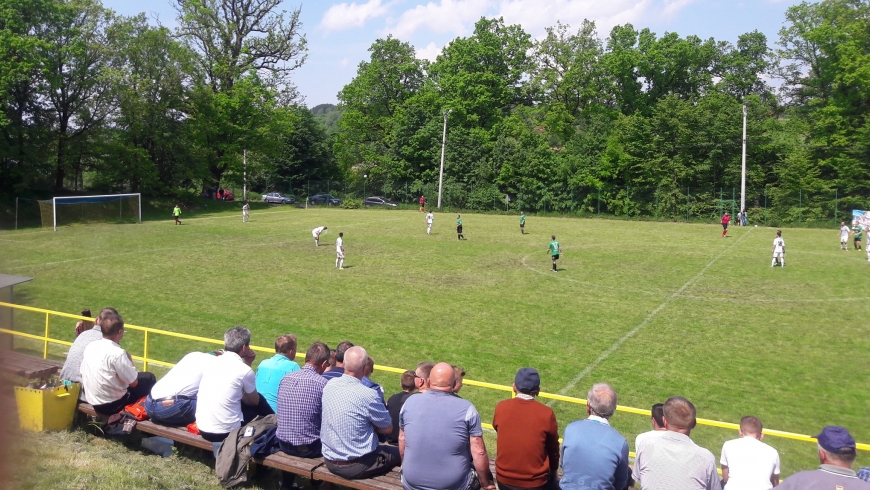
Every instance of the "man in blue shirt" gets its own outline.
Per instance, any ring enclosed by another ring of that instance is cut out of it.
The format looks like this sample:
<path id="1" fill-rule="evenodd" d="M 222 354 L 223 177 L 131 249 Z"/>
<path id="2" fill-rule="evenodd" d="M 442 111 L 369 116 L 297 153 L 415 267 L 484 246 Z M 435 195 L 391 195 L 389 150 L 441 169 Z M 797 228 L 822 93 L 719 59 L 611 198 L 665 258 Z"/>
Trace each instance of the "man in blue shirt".
<path id="1" fill-rule="evenodd" d="M 299 366 L 294 360 L 296 356 L 297 344 L 296 335 L 286 334 L 277 338 L 275 342 L 275 349 L 276 353 L 272 358 L 262 361 L 258 367 L 256 374 L 256 384 L 257 390 L 265 399 L 274 412 L 277 412 L 277 398 L 279 385 L 284 375 L 300 370 Z"/>
<path id="2" fill-rule="evenodd" d="M 364 479 L 387 473 L 401 463 L 398 447 L 379 445 L 377 434 L 389 434 L 392 430 L 391 418 L 380 396 L 361 382 L 368 356 L 363 347 L 355 346 L 344 352 L 344 375 L 328 382 L 323 389 L 322 404 L 321 442 L 325 465 L 329 471 L 346 479 Z"/>
<path id="3" fill-rule="evenodd" d="M 607 383 L 597 383 L 589 390 L 587 398 L 587 419 L 573 422 L 566 427 L 564 435 L 561 456 L 563 475 L 559 485 L 562 490 L 578 490 L 592 488 L 602 490 L 624 490 L 629 486 L 628 445 L 626 439 L 609 425 L 609 420 L 615 412 L 618 400 L 616 392 Z"/>
<path id="4" fill-rule="evenodd" d="M 469 401 L 453 396 L 452 390 L 455 383 L 455 372 L 452 366 L 446 363 L 439 363 L 434 366 L 426 383 L 429 389 L 424 393 L 409 397 L 400 413 L 399 449 L 402 455 L 402 482 L 405 490 L 464 490 L 475 488 L 494 490 L 487 452 L 482 436 L 482 427 L 478 412 Z"/>
<path id="5" fill-rule="evenodd" d="M 336 346 L 335 357 L 335 365 L 329 370 L 322 375 L 329 380 L 341 377 L 344 372 L 344 361 L 345 353 L 355 345 L 348 341 L 343 341 Z"/>

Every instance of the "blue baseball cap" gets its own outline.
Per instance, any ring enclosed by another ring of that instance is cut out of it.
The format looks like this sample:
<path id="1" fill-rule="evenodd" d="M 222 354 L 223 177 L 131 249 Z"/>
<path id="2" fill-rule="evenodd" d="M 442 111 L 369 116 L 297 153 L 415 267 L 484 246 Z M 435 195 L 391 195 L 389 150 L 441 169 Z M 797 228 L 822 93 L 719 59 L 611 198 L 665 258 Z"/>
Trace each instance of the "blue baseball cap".
<path id="1" fill-rule="evenodd" d="M 533 392 L 539 389 L 540 385 L 540 377 L 538 372 L 533 368 L 527 367 L 519 369 L 515 377 L 515 384 L 517 391 L 524 392 Z"/>
<path id="2" fill-rule="evenodd" d="M 835 454 L 852 454 L 856 452 L 856 443 L 854 439 L 850 434 L 846 428 L 838 426 L 825 426 L 822 430 L 816 437 L 819 445 L 825 450 Z"/>

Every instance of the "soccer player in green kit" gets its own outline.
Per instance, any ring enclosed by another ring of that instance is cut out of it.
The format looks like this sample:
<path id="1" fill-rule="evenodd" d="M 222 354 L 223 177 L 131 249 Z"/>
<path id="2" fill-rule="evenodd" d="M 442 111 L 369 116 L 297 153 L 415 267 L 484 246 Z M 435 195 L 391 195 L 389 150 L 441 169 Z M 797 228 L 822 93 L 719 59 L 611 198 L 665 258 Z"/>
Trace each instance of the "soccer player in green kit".
<path id="1" fill-rule="evenodd" d="M 175 221 L 175 225 L 180 225 L 182 224 L 180 218 L 180 217 L 182 213 L 180 206 L 180 204 L 176 204 L 175 208 L 173 210 L 172 214 Z"/>
<path id="2" fill-rule="evenodd" d="M 853 244 L 856 250 L 861 250 L 863 236 L 863 232 L 865 232 L 864 227 L 859 224 L 860 223 L 855 223 L 853 230 Z"/>
<path id="3" fill-rule="evenodd" d="M 548 252 L 550 253 L 552 261 L 552 271 L 557 273 L 557 261 L 560 257 L 560 245 L 558 241 L 556 241 L 556 235 L 551 236 L 552 239 L 548 247 Z"/>
<path id="4" fill-rule="evenodd" d="M 463 228 L 461 216 L 458 213 L 456 222 L 457 224 L 456 230 L 457 232 L 457 238 L 460 240 L 466 239 L 465 238 L 463 234 Z"/>
<path id="5" fill-rule="evenodd" d="M 521 230 L 521 234 L 524 234 L 524 229 L 526 217 L 524 212 L 521 212 L 520 220 L 519 225 Z"/>

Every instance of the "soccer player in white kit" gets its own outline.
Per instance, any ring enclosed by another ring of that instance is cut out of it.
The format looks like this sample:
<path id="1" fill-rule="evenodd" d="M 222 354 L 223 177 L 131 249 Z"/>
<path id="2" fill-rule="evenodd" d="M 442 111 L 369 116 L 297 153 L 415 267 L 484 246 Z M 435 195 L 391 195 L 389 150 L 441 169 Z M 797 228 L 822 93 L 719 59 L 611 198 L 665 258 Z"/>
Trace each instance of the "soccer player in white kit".
<path id="1" fill-rule="evenodd" d="M 847 242 L 851 231 L 848 226 L 846 226 L 845 222 L 841 222 L 840 233 L 840 249 L 848 251 Z"/>
<path id="2" fill-rule="evenodd" d="M 335 242 L 336 246 L 336 268 L 343 269 L 343 264 L 345 256 L 344 254 L 343 239 L 343 232 L 340 232 L 338 237 Z"/>
<path id="3" fill-rule="evenodd" d="M 434 215 L 433 214 L 430 210 L 426 216 L 427 230 L 427 235 L 431 235 L 431 230 L 434 219 Z"/>
<path id="4" fill-rule="evenodd" d="M 315 245 L 319 247 L 319 239 L 320 235 L 326 232 L 328 227 L 324 226 L 320 226 L 312 230 L 312 234 L 315 240 Z"/>
<path id="5" fill-rule="evenodd" d="M 781 236 L 781 230 L 777 230 L 776 237 L 773 242 L 773 257 L 771 267 L 774 267 L 778 260 L 781 267 L 784 267 L 784 256 L 785 246 L 783 238 Z"/>
<path id="6" fill-rule="evenodd" d="M 243 212 L 243 222 L 248 222 L 249 220 L 249 204 L 246 202 L 243 206 L 242 210 Z"/>

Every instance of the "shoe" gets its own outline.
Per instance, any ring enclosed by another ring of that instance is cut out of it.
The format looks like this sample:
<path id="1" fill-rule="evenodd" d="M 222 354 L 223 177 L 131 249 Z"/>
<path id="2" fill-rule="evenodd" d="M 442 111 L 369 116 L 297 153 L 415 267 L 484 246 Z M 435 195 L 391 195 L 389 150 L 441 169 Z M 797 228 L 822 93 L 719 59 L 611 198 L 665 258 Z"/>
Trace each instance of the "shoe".
<path id="1" fill-rule="evenodd" d="M 339 267 L 339 270 L 344 270 L 344 268 L 343 267 Z"/>

